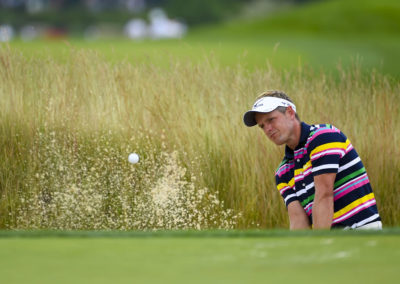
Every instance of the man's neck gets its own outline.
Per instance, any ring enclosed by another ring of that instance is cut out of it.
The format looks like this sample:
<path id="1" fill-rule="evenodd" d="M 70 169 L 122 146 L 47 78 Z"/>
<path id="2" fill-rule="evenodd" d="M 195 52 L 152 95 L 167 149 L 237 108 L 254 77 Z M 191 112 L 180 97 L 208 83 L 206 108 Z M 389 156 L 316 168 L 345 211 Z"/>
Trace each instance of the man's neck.
<path id="1" fill-rule="evenodd" d="M 299 144 L 301 133 L 301 123 L 297 120 L 296 119 L 294 126 L 293 132 L 290 140 L 287 144 L 287 145 L 290 149 L 295 150 L 298 144 Z"/>

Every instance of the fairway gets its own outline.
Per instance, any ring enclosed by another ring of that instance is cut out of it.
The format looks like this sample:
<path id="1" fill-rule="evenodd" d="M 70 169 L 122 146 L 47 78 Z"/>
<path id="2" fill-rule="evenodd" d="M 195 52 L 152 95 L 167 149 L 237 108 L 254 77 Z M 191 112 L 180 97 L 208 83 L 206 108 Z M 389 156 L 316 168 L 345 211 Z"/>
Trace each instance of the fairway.
<path id="1" fill-rule="evenodd" d="M 134 42 L 126 40 L 101 41 L 91 42 L 78 39 L 71 39 L 63 41 L 36 41 L 29 44 L 17 41 L 10 43 L 12 48 L 32 57 L 46 57 L 51 56 L 60 60 L 68 60 L 68 55 L 74 50 L 91 50 L 99 53 L 112 62 L 130 62 L 136 64 L 153 64 L 164 67 L 170 66 L 173 62 L 185 60 L 196 63 L 209 60 L 215 64 L 234 68 L 238 65 L 242 65 L 251 70 L 264 69 L 270 64 L 276 68 L 292 70 L 301 67 L 310 67 L 316 70 L 335 71 L 341 65 L 347 68 L 355 64 L 360 64 L 366 73 L 373 69 L 397 77 L 399 73 L 398 66 L 393 59 L 397 54 L 400 46 L 400 42 L 396 39 L 384 36 L 345 38 L 323 35 L 319 36 L 305 35 L 277 34 L 273 33 L 267 36 L 244 36 L 238 39 L 228 35 L 212 36 L 198 32 L 185 39 L 179 40 Z"/>
<path id="2" fill-rule="evenodd" d="M 280 231 L 238 232 L 169 232 L 152 233 L 138 232 L 116 233 L 77 232 L 29 233 L 2 232 L 0 240 L 0 271 L 3 283 L 310 283 L 378 283 L 393 283 L 399 275 L 400 254 L 399 231 L 390 230 L 381 232 L 304 232 L 292 233 Z"/>

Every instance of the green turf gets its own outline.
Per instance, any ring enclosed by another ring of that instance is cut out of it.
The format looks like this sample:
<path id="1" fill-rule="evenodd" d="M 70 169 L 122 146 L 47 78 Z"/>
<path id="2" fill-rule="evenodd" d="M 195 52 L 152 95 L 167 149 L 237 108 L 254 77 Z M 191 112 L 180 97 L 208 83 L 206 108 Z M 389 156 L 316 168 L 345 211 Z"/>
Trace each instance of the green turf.
<path id="1" fill-rule="evenodd" d="M 375 69 L 381 72 L 395 76 L 400 76 L 400 68 L 396 60 L 400 46 L 400 40 L 385 37 L 361 38 L 351 38 L 317 37 L 310 35 L 271 34 L 269 37 L 233 39 L 228 37 L 217 39 L 209 39 L 198 36 L 189 37 L 184 40 L 174 40 L 158 42 L 147 41 L 137 43 L 126 40 L 121 40 L 88 42 L 77 39 L 69 39 L 68 44 L 64 42 L 52 42 L 40 41 L 29 43 L 15 42 L 11 43 L 11 47 L 29 56 L 50 56 L 67 60 L 71 49 L 90 49 L 98 52 L 103 56 L 115 62 L 119 62 L 123 60 L 136 64 L 150 63 L 162 66 L 167 66 L 176 60 L 185 61 L 201 62 L 206 59 L 218 64 L 234 67 L 238 64 L 243 65 L 250 70 L 259 69 L 265 69 L 269 63 L 277 69 L 290 69 L 300 67 L 310 67 L 317 70 L 322 69 L 326 71 L 335 71 L 340 63 L 346 68 L 358 61 L 366 70 Z"/>
<path id="2" fill-rule="evenodd" d="M 247 35 L 260 35 L 275 31 L 284 32 L 292 32 L 313 34 L 321 36 L 328 34 L 344 35 L 365 34 L 369 36 L 372 34 L 387 34 L 398 35 L 400 31 L 400 23 L 398 19 L 400 12 L 400 2 L 396 0 L 354 0 L 350 1 L 346 0 L 326 0 L 322 1 L 308 1 L 308 3 L 303 5 L 291 6 L 286 9 L 269 14 L 267 17 L 252 18 L 245 20 L 241 20 L 232 21 L 222 26 L 220 31 L 224 34 L 229 33 L 236 36 Z M 218 32 L 217 28 L 214 32 Z"/>
<path id="3" fill-rule="evenodd" d="M 393 283 L 400 275 L 398 268 L 400 263 L 400 235 L 398 230 L 374 233 L 351 232 L 293 233 L 278 231 L 242 232 L 200 232 L 196 233 L 178 232 L 151 233 L 141 232 L 122 233 L 58 232 L 48 233 L 0 232 L 0 274 L 2 283 L 311 283 Z"/>
<path id="4" fill-rule="evenodd" d="M 399 37 L 400 33 L 400 2 L 395 0 L 384 0 L 380 1 L 370 0 L 329 0 L 324 1 L 311 1 L 305 5 L 297 5 L 260 18 L 242 19 L 230 21 L 218 26 L 202 28 L 194 32 L 190 38 L 199 40 L 203 37 L 208 39 L 235 46 L 240 42 L 244 48 L 248 47 L 248 60 L 253 64 L 259 66 L 264 63 L 263 59 L 268 58 L 274 65 L 286 68 L 295 66 L 300 61 L 314 68 L 334 69 L 340 61 L 344 66 L 349 66 L 358 58 L 363 64 L 366 69 L 375 68 L 382 72 L 392 74 L 396 76 L 400 75 L 400 69 L 396 59 L 399 55 L 400 45 Z M 256 59 L 254 54 L 261 55 Z"/>
<path id="5" fill-rule="evenodd" d="M 218 25 L 194 29 L 182 40 L 153 41 L 149 40 L 136 42 L 122 39 L 87 41 L 80 39 L 69 39 L 58 41 L 36 41 L 27 43 L 19 41 L 10 42 L 10 46 L 34 57 L 51 55 L 55 58 L 67 59 L 71 48 L 82 48 L 96 50 L 111 60 L 118 62 L 125 60 L 136 63 L 151 63 L 167 67 L 170 61 L 180 60 L 202 61 L 206 59 L 228 66 L 244 65 L 251 70 L 255 68 L 264 68 L 269 64 L 277 68 L 289 69 L 308 66 L 315 69 L 335 72 L 339 63 L 347 67 L 360 61 L 366 73 L 373 68 L 396 77 L 400 77 L 400 68 L 398 62 L 400 46 L 399 28 L 400 2 L 393 0 L 376 1 L 372 0 L 332 0 L 311 2 L 306 5 L 301 5 L 260 18 L 234 20 Z"/>

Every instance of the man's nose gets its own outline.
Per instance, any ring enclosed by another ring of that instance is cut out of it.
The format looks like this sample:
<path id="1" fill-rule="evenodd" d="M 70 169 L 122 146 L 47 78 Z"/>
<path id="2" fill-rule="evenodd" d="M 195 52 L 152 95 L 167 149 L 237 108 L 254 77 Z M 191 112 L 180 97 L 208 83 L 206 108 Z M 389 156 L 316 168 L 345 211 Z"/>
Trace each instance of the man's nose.
<path id="1" fill-rule="evenodd" d="M 263 129 L 266 135 L 267 133 L 268 135 L 268 131 L 269 132 L 271 128 L 270 124 L 265 123 Z"/>

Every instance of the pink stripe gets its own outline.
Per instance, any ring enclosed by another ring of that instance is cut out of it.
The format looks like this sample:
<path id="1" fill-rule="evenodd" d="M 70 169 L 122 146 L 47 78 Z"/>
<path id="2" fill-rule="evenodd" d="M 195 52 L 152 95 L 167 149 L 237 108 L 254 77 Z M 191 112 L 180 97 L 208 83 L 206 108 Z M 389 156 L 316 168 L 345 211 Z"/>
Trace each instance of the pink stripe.
<path id="1" fill-rule="evenodd" d="M 287 165 L 289 164 L 287 164 L 279 169 L 278 170 L 276 173 L 280 177 L 291 170 L 293 167 L 294 169 L 294 163 L 292 164 Z"/>
<path id="2" fill-rule="evenodd" d="M 296 159 L 300 159 L 304 157 L 304 148 L 302 148 L 302 149 L 296 152 L 294 152 L 294 158 Z"/>
<path id="3" fill-rule="evenodd" d="M 317 137 L 322 134 L 329 133 L 337 133 L 340 131 L 336 131 L 333 129 L 327 129 L 323 130 L 317 131 L 318 132 L 314 134 L 307 142 L 307 144 L 311 142 Z"/>
<path id="4" fill-rule="evenodd" d="M 360 211 L 368 208 L 376 204 L 375 198 L 371 200 L 367 201 L 353 209 L 349 212 L 333 220 L 333 224 L 341 222 L 348 219 L 356 214 Z"/>
<path id="5" fill-rule="evenodd" d="M 304 180 L 304 175 L 297 175 L 299 176 L 295 176 L 295 182 L 297 182 L 303 180 Z"/>
<path id="6" fill-rule="evenodd" d="M 337 195 L 334 199 L 335 201 L 344 195 L 370 182 L 369 181 L 369 180 L 366 173 L 355 179 L 350 181 L 345 184 L 334 190 L 334 194 L 349 186 L 351 184 L 352 184 L 349 188 Z M 363 179 L 365 179 L 366 177 L 366 180 L 359 183 L 358 182 Z"/>
<path id="7" fill-rule="evenodd" d="M 310 216 L 312 214 L 312 210 L 313 202 L 312 202 L 306 206 L 305 209 L 307 215 Z"/>
<path id="8" fill-rule="evenodd" d="M 352 150 L 353 150 L 353 148 L 352 144 L 349 144 L 349 145 L 346 150 L 346 154 Z"/>
<path id="9" fill-rule="evenodd" d="M 307 169 L 306 171 L 304 171 L 302 175 L 295 176 L 295 182 L 297 182 L 305 179 L 305 177 L 306 177 L 312 173 L 312 168 Z"/>
<path id="10" fill-rule="evenodd" d="M 288 186 L 286 187 L 285 187 L 280 190 L 280 194 L 282 195 L 283 193 L 289 189 L 292 189 L 292 187 Z"/>
<path id="11" fill-rule="evenodd" d="M 345 195 L 354 190 L 363 186 L 364 185 L 369 183 L 369 180 L 368 179 L 364 181 L 355 185 L 356 186 L 352 186 L 347 189 L 336 196 L 334 197 L 334 201 L 335 201 Z"/>
<path id="12" fill-rule="evenodd" d="M 321 157 L 322 156 L 328 155 L 332 155 L 339 154 L 342 158 L 344 154 L 344 150 L 339 148 L 331 148 L 313 154 L 311 158 L 312 162 L 313 161 Z M 327 154 L 324 154 L 325 153 Z"/>
<path id="13" fill-rule="evenodd" d="M 367 173 L 365 173 L 360 176 L 347 182 L 334 190 L 334 193 L 337 192 L 346 187 L 351 183 L 355 183 L 363 179 L 367 176 Z"/>

